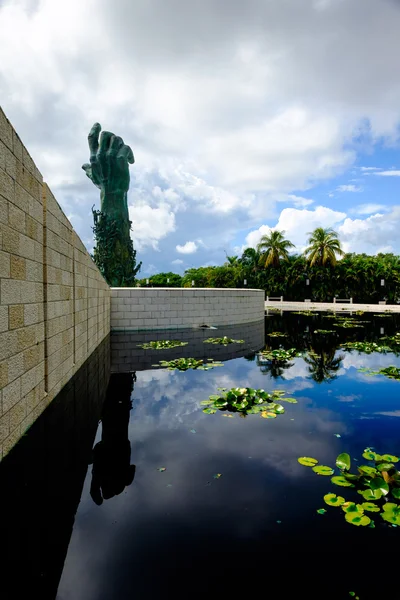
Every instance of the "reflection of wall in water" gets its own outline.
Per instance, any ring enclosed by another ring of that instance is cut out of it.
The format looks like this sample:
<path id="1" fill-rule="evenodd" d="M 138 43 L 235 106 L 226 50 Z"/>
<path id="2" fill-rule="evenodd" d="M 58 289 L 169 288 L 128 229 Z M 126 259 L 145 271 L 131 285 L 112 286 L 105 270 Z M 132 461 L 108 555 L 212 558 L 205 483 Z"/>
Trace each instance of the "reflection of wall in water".
<path id="1" fill-rule="evenodd" d="M 140 371 L 150 369 L 161 360 L 172 360 L 178 358 L 188 358 L 205 359 L 209 358 L 224 361 L 245 356 L 264 347 L 265 339 L 264 320 L 258 322 L 233 326 L 227 326 L 216 329 L 191 329 L 175 331 L 150 331 L 139 333 L 111 333 L 111 368 L 112 372 Z M 166 339 L 173 339 L 188 342 L 186 346 L 163 350 L 144 350 L 137 345 L 141 343 Z M 215 345 L 203 341 L 210 337 L 222 337 L 226 335 L 231 338 L 244 340 L 244 344 Z"/>
<path id="2" fill-rule="evenodd" d="M 106 338 L 54 400 L 4 460 L 0 464 L 0 486 L 2 491 L 1 534 L 2 546 L 6 552 L 2 562 L 2 576 L 1 591 L 4 598 L 35 597 L 41 600 L 54 599 L 63 567 L 82 490 L 89 463 L 109 377 L 110 355 L 110 340 Z"/>

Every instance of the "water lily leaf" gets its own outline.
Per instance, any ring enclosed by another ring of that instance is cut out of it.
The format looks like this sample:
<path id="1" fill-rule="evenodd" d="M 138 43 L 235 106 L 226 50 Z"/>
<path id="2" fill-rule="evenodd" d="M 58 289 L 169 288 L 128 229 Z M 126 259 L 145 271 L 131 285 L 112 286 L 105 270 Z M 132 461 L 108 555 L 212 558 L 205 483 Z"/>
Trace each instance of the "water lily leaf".
<path id="1" fill-rule="evenodd" d="M 216 474 L 214 474 L 213 477 L 215 479 L 217 479 L 221 478 L 222 474 L 218 473 Z"/>
<path id="2" fill-rule="evenodd" d="M 314 458 L 308 457 L 300 457 L 299 459 L 298 457 L 298 462 L 304 466 L 313 467 L 318 463 L 318 460 Z"/>
<path id="3" fill-rule="evenodd" d="M 320 508 L 322 509 L 318 509 L 317 512 L 319 514 L 325 514 L 327 512 L 326 509 Z"/>
<path id="4" fill-rule="evenodd" d="M 394 467 L 393 463 L 388 463 L 384 462 L 377 465 L 377 469 L 380 471 L 388 471 Z"/>
<path id="5" fill-rule="evenodd" d="M 387 495 L 389 491 L 389 486 L 382 477 L 376 477 L 371 480 L 370 485 L 371 490 L 379 490 L 381 491 L 383 495 Z"/>
<path id="6" fill-rule="evenodd" d="M 264 418 L 269 419 L 278 417 L 276 416 L 278 415 L 274 412 L 267 411 L 263 411 L 262 413 L 261 411 L 261 417 Z"/>
<path id="7" fill-rule="evenodd" d="M 212 414 L 216 413 L 216 410 L 212 408 L 207 408 L 203 409 L 203 412 L 207 414 Z"/>
<path id="8" fill-rule="evenodd" d="M 344 504 L 345 500 L 344 498 L 335 494 L 331 493 L 324 495 L 324 501 L 330 506 L 340 506 Z"/>
<path id="9" fill-rule="evenodd" d="M 156 469 L 160 472 L 164 472 L 166 471 L 166 467 L 161 467 Z"/>
<path id="10" fill-rule="evenodd" d="M 292 397 L 286 398 L 280 397 L 279 400 L 281 402 L 283 401 L 286 402 L 294 404 L 299 402 L 294 398 L 290 398 Z"/>
<path id="11" fill-rule="evenodd" d="M 313 467 L 312 470 L 319 475 L 328 476 L 332 475 L 334 473 L 334 469 L 330 468 L 332 467 L 322 465 L 318 465 Z"/>
<path id="12" fill-rule="evenodd" d="M 400 488 L 392 488 L 391 492 L 394 498 L 399 499 L 400 499 Z"/>
<path id="13" fill-rule="evenodd" d="M 358 493 L 363 496 L 364 499 L 368 501 L 373 501 L 378 500 L 382 497 L 382 493 L 380 489 L 373 490 L 369 489 L 365 489 L 367 490 L 358 490 Z"/>
<path id="14" fill-rule="evenodd" d="M 230 414 L 223 414 L 223 417 L 230 418 L 234 418 L 234 415 Z"/>
<path id="15" fill-rule="evenodd" d="M 375 452 L 372 451 L 368 449 L 366 449 L 362 455 L 365 459 L 373 461 L 381 460 L 381 456 Z"/>
<path id="16" fill-rule="evenodd" d="M 377 473 L 377 469 L 376 468 L 365 465 L 361 465 L 363 466 L 358 467 L 358 469 L 361 474 L 365 474 L 371 476 L 375 475 Z"/>
<path id="17" fill-rule="evenodd" d="M 399 461 L 400 459 L 396 456 L 388 454 L 385 454 L 381 455 L 381 460 L 383 460 L 391 463 L 395 463 Z"/>
<path id="18" fill-rule="evenodd" d="M 210 405 L 214 402 L 211 400 L 204 400 L 200 402 L 200 405 Z"/>
<path id="19" fill-rule="evenodd" d="M 354 484 L 346 480 L 346 478 L 342 476 L 335 476 L 331 478 L 332 483 L 333 483 L 336 485 L 343 487 L 354 487 Z"/>
<path id="20" fill-rule="evenodd" d="M 285 408 L 279 404 L 277 403 L 272 403 L 269 405 L 269 409 L 277 414 L 282 414 L 285 412 Z"/>
<path id="21" fill-rule="evenodd" d="M 343 504 L 341 508 L 345 513 L 356 512 L 363 513 L 364 511 L 362 505 L 352 502 L 348 501 Z"/>
<path id="22" fill-rule="evenodd" d="M 400 515 L 397 515 L 391 512 L 382 512 L 381 515 L 382 519 L 388 522 L 397 525 L 395 526 L 400 525 Z"/>
<path id="23" fill-rule="evenodd" d="M 364 511 L 373 512 L 380 512 L 380 507 L 378 506 L 372 502 L 363 502 L 361 506 L 363 507 Z"/>
<path id="24" fill-rule="evenodd" d="M 340 469 L 350 471 L 351 461 L 350 457 L 348 453 L 340 453 L 336 459 L 336 466 Z"/>
<path id="25" fill-rule="evenodd" d="M 400 505 L 398 505 L 394 503 L 388 502 L 383 507 L 383 511 L 388 513 L 391 512 L 398 516 L 400 516 Z"/>
<path id="26" fill-rule="evenodd" d="M 343 471 L 342 474 L 345 479 L 349 481 L 357 481 L 361 478 L 359 477 L 361 476 L 357 475 Z"/>
<path id="27" fill-rule="evenodd" d="M 354 525 L 359 526 L 366 526 L 370 524 L 371 523 L 371 519 L 367 516 L 362 513 L 358 512 L 348 512 L 345 516 L 346 521 Z"/>

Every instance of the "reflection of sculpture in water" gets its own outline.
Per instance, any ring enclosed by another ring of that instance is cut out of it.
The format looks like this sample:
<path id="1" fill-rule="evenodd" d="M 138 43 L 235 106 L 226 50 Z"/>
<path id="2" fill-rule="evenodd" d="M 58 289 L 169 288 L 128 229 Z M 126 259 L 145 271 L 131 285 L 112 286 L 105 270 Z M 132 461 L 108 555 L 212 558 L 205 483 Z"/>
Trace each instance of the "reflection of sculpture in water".
<path id="1" fill-rule="evenodd" d="M 134 481 L 136 466 L 130 464 L 131 448 L 128 433 L 130 410 L 132 406 L 131 397 L 136 376 L 134 372 L 125 374 L 111 375 L 106 398 L 102 413 L 102 436 L 101 441 L 97 443 L 93 450 L 93 458 L 92 479 L 90 493 L 93 500 L 97 505 L 101 505 L 103 501 L 121 493 L 128 486 Z"/>

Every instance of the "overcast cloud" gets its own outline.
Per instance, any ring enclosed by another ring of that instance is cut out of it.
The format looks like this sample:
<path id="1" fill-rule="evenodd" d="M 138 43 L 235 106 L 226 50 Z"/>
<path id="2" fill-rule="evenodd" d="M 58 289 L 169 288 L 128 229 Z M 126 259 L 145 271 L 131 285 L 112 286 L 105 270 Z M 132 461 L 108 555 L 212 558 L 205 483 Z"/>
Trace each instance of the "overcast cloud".
<path id="1" fill-rule="evenodd" d="M 398 151 L 400 112 L 400 2 L 393 0 L 232 0 L 228 3 L 211 0 L 147 0 L 141 3 L 130 0 L 0 0 L 0 102 L 84 242 L 91 249 L 91 206 L 99 203 L 98 192 L 80 168 L 88 159 L 87 134 L 95 121 L 124 138 L 134 151 L 129 200 L 134 242 L 145 270 L 178 270 L 224 260 L 226 252 L 256 241 L 269 226 L 286 230 L 295 244 L 304 247 L 307 233 L 314 226 L 335 226 L 342 235 L 347 250 L 375 252 L 389 246 L 400 252 L 395 232 L 400 226 L 399 210 L 392 198 L 368 196 L 369 185 L 397 185 L 399 171 L 393 163 L 359 169 L 362 184 L 340 179 L 354 167 L 361 156 L 374 155 L 378 146 Z M 330 183 L 333 191 L 322 198 L 318 190 Z"/>

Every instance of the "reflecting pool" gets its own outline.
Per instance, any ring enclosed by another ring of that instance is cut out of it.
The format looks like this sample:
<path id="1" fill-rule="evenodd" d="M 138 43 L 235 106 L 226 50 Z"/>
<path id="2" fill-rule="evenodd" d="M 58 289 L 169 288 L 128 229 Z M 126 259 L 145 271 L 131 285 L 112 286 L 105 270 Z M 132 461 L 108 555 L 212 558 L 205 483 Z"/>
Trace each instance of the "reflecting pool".
<path id="1" fill-rule="evenodd" d="M 111 367 L 104 346 L 84 375 L 69 386 L 0 465 L 4 528 L 9 550 L 7 573 L 12 575 L 10 598 L 18 598 L 23 586 L 45 598 L 80 600 L 195 598 L 209 594 L 228 599 L 257 595 L 272 599 L 344 599 L 358 596 L 362 600 L 400 597 L 397 569 L 400 529 L 368 512 L 376 527 L 357 527 L 346 522 L 342 509 L 326 506 L 322 496 L 331 492 L 360 503 L 356 490 L 334 486 L 329 479 L 298 463 L 298 457 L 315 457 L 323 465 L 334 466 L 338 453 L 349 452 L 355 472 L 365 447 L 400 456 L 400 381 L 362 371 L 400 365 L 400 348 L 392 344 L 392 352 L 361 352 L 343 347 L 346 342 L 365 341 L 383 344 L 382 338 L 400 331 L 400 316 L 353 315 L 347 326 L 327 314 L 312 315 L 289 313 L 270 315 L 261 323 L 220 330 L 119 334 L 111 338 Z M 282 390 L 298 403 L 283 403 L 286 412 L 270 420 L 253 413 L 241 418 L 238 412 L 204 413 L 202 402 L 221 388 L 261 388 L 267 391 Z M 182 356 L 223 361 L 225 366 L 207 371 L 172 371 L 152 365 Z M 181 339 L 188 346 L 163 350 L 141 350 L 138 343 L 161 339 Z M 269 360 L 258 351 L 295 348 L 303 356 L 281 361 Z M 246 342 L 224 346 L 204 343 L 204 338 L 226 336 Z"/>

